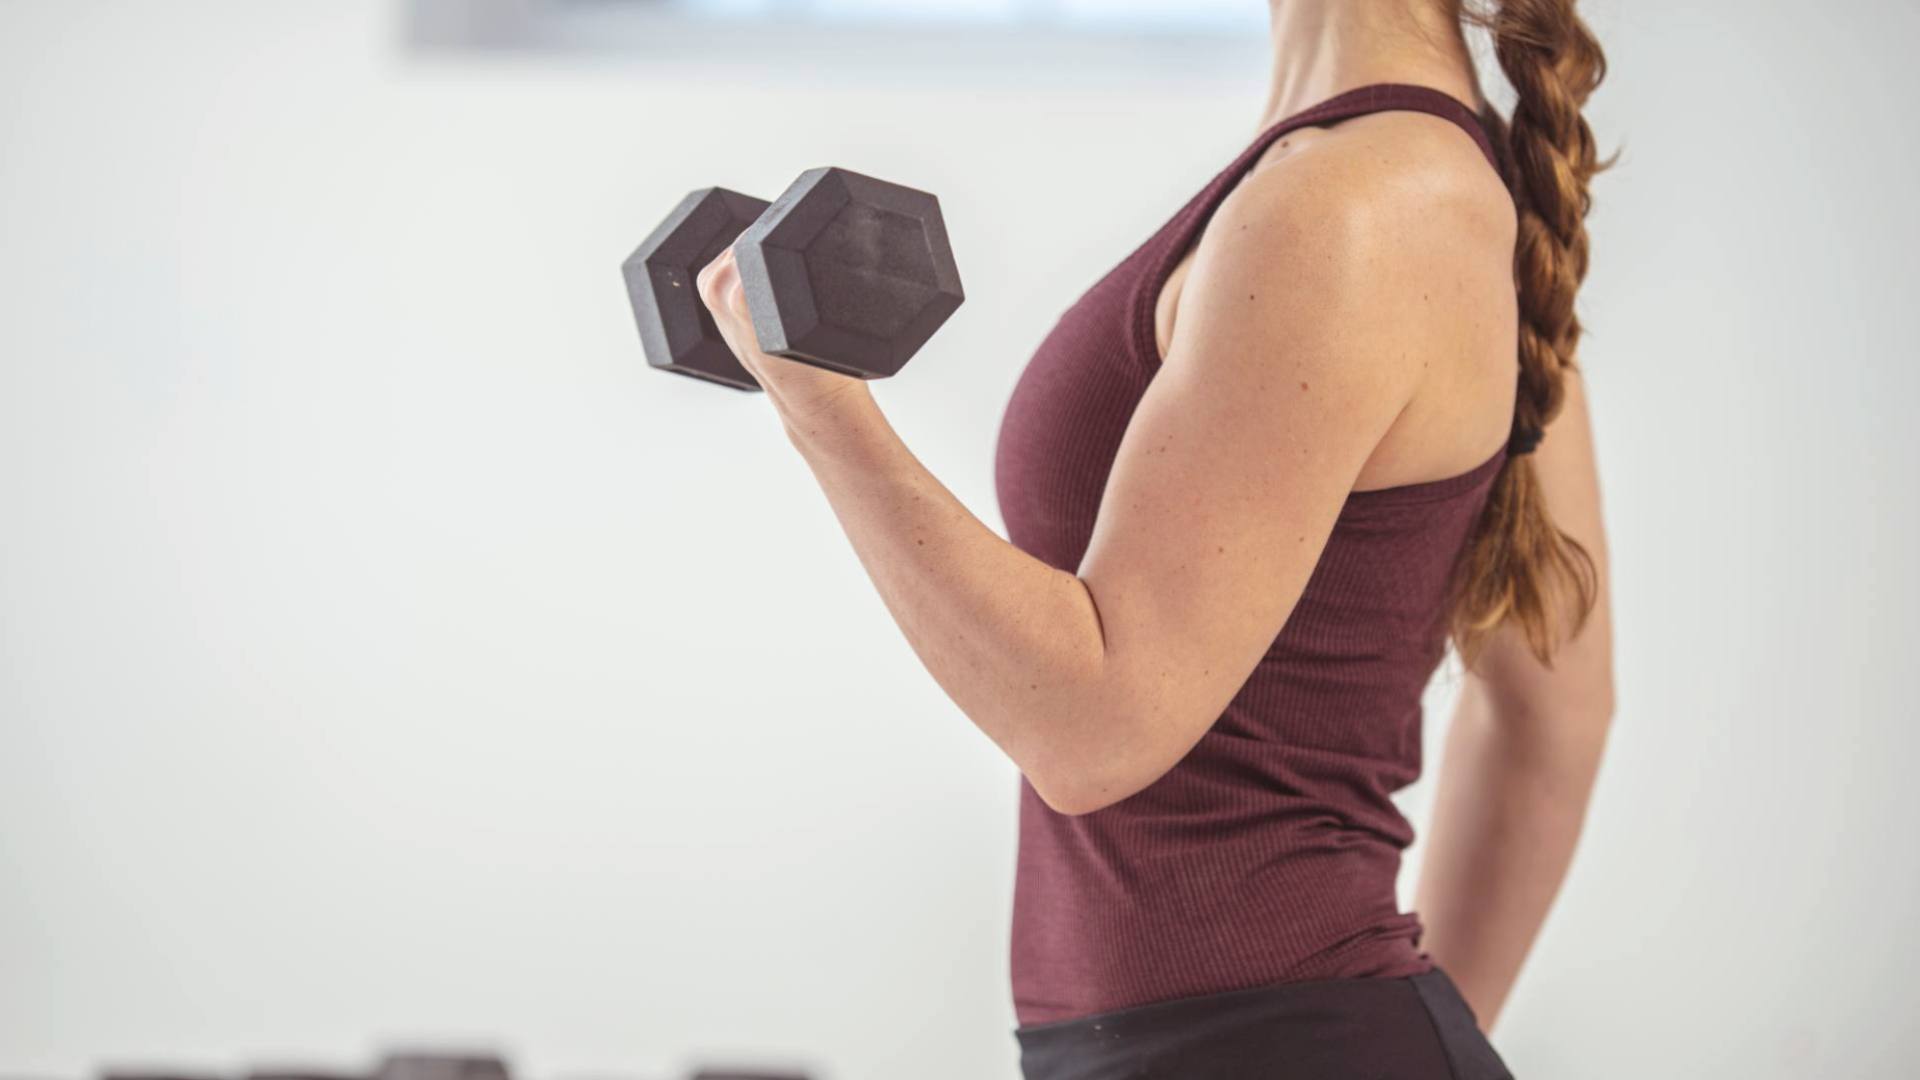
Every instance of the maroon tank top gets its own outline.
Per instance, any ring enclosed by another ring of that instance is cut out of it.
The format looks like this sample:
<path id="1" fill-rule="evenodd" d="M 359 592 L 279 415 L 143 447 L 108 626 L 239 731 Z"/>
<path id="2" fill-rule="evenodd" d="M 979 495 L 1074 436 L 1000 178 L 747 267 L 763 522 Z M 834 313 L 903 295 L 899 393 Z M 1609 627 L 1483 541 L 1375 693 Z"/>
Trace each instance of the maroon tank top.
<path id="1" fill-rule="evenodd" d="M 1288 622 L 1223 714 L 1175 768 L 1133 797 L 1078 818 L 1055 813 L 1023 778 L 1010 966 L 1017 1016 L 1024 1027 L 1142 1004 L 1269 984 L 1327 978 L 1404 976 L 1431 970 L 1416 914 L 1400 912 L 1395 891 L 1401 853 L 1414 833 L 1389 796 L 1418 777 L 1421 767 L 1421 695 L 1445 650 L 1444 603 L 1450 573 L 1507 454 L 1504 449 L 1475 469 L 1449 479 L 1351 494 Z M 1383 110 L 1418 110 L 1456 122 L 1499 164 L 1485 130 L 1469 107 L 1432 88 L 1382 84 L 1347 92 L 1272 126 L 1155 234 L 1068 309 L 1025 369 L 1005 413 L 996 454 L 996 490 L 1011 542 L 1055 567 L 1077 573 L 1123 433 L 1159 363 L 1153 316 L 1160 290 L 1220 203 L 1272 143 L 1289 132 Z"/>

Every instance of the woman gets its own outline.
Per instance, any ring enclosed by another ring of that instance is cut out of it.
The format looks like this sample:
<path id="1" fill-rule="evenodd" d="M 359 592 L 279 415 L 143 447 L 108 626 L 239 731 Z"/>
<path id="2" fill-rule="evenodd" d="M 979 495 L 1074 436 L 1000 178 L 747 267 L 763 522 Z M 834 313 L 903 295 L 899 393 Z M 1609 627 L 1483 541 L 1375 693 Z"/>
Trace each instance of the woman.
<path id="1" fill-rule="evenodd" d="M 1486 1038 L 1570 860 L 1612 710 L 1605 553 L 1573 301 L 1586 261 L 1587 182 L 1599 166 L 1579 108 L 1603 74 L 1602 54 L 1568 0 L 1508 0 L 1467 12 L 1454 0 L 1271 0 L 1276 73 L 1259 136 L 1209 186 L 1069 310 L 1026 368 L 1002 422 L 996 478 L 1011 543 L 990 532 L 925 471 L 885 422 L 864 383 L 759 352 L 730 254 L 705 269 L 699 286 L 729 343 L 766 390 L 896 620 L 932 675 L 1023 774 L 1012 966 L 1023 1067 L 1030 1080 L 1508 1076 Z M 1451 639 L 1468 665 L 1460 711 L 1451 729 L 1414 915 L 1397 910 L 1394 877 L 1412 832 L 1388 797 L 1420 772 L 1420 694 Z M 1464 35 L 1469 23 L 1485 24 L 1519 100 L 1509 125 L 1484 106 Z"/>

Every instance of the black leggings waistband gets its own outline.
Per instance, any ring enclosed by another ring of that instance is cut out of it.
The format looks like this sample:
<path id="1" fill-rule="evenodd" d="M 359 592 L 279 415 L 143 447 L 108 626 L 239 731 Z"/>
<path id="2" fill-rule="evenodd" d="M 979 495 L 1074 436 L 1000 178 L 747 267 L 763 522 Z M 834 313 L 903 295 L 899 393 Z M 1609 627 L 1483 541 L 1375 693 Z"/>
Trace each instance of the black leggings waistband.
<path id="1" fill-rule="evenodd" d="M 1173 1000 L 1015 1030 L 1025 1080 L 1512 1080 L 1512 1075 L 1478 1027 L 1474 1014 L 1447 974 L 1437 967 L 1425 973 L 1397 978 L 1356 978 L 1309 981 Z"/>

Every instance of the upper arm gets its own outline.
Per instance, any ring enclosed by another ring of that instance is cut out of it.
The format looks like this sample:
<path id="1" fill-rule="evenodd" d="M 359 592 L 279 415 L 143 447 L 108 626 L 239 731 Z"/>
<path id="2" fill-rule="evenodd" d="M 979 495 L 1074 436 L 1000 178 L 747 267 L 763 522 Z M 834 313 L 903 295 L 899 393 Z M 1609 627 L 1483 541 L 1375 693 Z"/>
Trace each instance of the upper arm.
<path id="1" fill-rule="evenodd" d="M 1114 711 L 1103 734 L 1102 775 L 1083 804 L 1098 807 L 1143 788 L 1178 762 L 1222 712 L 1283 627 L 1308 580 L 1357 476 L 1422 381 L 1424 346 L 1443 321 L 1427 298 L 1434 275 L 1452 273 L 1462 257 L 1445 216 L 1421 190 L 1358 168 L 1335 154 L 1252 175 L 1221 205 L 1196 251 L 1166 359 L 1134 413 L 1119 449 L 1080 573 L 1101 618 Z"/>
<path id="2" fill-rule="evenodd" d="M 1499 630 L 1488 640 L 1474 668 L 1466 674 L 1464 694 L 1488 713 L 1488 719 L 1511 728 L 1537 719 L 1565 729 L 1569 719 L 1586 718 L 1600 734 L 1612 715 L 1614 695 L 1610 598 L 1610 564 L 1604 527 L 1589 400 L 1581 373 L 1569 370 L 1565 376 L 1566 395 L 1562 407 L 1532 457 L 1552 523 L 1581 546 L 1591 558 L 1596 576 L 1595 606 L 1579 629 L 1561 642 L 1548 668 L 1533 655 L 1522 632 L 1513 625 Z"/>

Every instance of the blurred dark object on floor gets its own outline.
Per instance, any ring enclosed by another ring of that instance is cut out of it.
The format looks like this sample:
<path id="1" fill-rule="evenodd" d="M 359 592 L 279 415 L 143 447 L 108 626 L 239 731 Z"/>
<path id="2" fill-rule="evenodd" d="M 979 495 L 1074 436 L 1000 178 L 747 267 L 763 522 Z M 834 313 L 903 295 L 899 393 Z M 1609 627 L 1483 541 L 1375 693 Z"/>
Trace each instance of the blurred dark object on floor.
<path id="1" fill-rule="evenodd" d="M 375 1074 L 375 1080 L 510 1080 L 510 1071 L 502 1057 L 486 1054 L 455 1055 L 408 1051 L 389 1053 Z"/>
<path id="2" fill-rule="evenodd" d="M 101 1071 L 98 1080 L 237 1080 L 278 1080 L 515 1080 L 503 1057 L 481 1053 L 452 1054 L 409 1050 L 389 1053 L 371 1074 L 285 1066 L 259 1067 L 234 1075 L 211 1072 L 168 1070 L 148 1071 L 117 1067 Z M 812 1080 L 809 1074 L 797 1070 L 773 1071 L 734 1068 L 697 1067 L 689 1080 Z"/>

